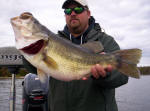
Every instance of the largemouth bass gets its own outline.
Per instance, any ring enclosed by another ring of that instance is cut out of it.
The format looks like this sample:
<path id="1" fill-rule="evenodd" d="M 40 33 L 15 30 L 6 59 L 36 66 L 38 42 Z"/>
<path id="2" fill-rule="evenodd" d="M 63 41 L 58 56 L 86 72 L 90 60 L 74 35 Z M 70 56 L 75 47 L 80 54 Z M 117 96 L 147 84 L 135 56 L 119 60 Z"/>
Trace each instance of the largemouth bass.
<path id="1" fill-rule="evenodd" d="M 31 64 L 37 68 L 37 70 L 40 80 L 44 81 L 44 79 L 48 75 L 49 75 L 59 80 L 65 81 L 78 80 L 91 74 L 91 67 L 96 64 L 99 64 L 103 66 L 103 67 L 107 67 L 107 65 L 112 65 L 113 68 L 119 71 L 123 74 L 136 78 L 140 78 L 140 73 L 137 67 L 137 65 L 141 57 L 141 53 L 142 53 L 140 49 L 133 49 L 119 50 L 111 53 L 103 54 L 97 54 L 89 44 L 91 44 L 90 42 L 82 46 L 78 45 L 76 45 L 67 40 L 60 37 L 49 30 L 44 26 L 40 24 L 38 20 L 36 18 L 35 19 L 31 13 L 26 12 L 24 13 L 23 13 L 19 16 L 12 18 L 11 19 L 11 23 L 14 31 L 16 43 L 16 48 L 19 49 L 22 54 Z M 103 49 L 104 48 L 100 45 L 99 44 L 99 48 Z"/>

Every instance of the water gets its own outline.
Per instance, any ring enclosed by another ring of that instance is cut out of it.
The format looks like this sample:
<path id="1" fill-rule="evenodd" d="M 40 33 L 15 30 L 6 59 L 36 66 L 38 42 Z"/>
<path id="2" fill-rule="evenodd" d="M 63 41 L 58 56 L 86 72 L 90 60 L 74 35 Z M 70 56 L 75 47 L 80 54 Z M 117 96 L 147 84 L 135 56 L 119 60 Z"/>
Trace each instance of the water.
<path id="1" fill-rule="evenodd" d="M 149 111 L 150 107 L 150 76 L 146 76 L 144 77 L 143 77 L 139 80 L 130 78 L 128 84 L 120 87 L 121 88 L 117 88 L 116 93 L 116 97 L 118 105 L 119 111 Z M 0 111 L 9 111 L 9 98 L 11 82 L 11 79 L 0 79 Z M 16 111 L 20 111 L 22 110 L 21 106 L 22 102 L 22 86 L 21 84 L 23 79 L 16 79 Z"/>
<path id="2" fill-rule="evenodd" d="M 0 79 L 0 111 L 9 111 L 9 99 L 10 91 L 11 83 L 11 79 Z M 22 111 L 22 106 L 21 108 L 22 102 L 22 85 L 21 84 L 23 79 L 16 79 L 16 111 Z"/>
<path id="3" fill-rule="evenodd" d="M 139 79 L 131 79 L 130 77 L 128 84 L 121 87 L 117 89 L 116 94 L 116 98 L 118 103 L 119 111 L 150 111 L 150 76 L 145 76 L 138 80 Z"/>

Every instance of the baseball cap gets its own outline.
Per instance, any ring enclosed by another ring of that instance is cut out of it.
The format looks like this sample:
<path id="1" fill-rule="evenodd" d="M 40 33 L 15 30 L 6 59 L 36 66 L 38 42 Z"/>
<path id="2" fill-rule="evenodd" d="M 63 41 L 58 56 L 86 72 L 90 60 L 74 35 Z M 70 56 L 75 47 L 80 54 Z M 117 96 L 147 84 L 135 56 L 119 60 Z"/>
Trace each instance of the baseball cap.
<path id="1" fill-rule="evenodd" d="M 86 0 L 67 0 L 63 3 L 62 8 L 64 9 L 67 7 L 65 6 L 69 6 L 67 5 L 73 2 L 78 4 L 84 7 L 87 7 L 88 9 L 88 4 Z"/>

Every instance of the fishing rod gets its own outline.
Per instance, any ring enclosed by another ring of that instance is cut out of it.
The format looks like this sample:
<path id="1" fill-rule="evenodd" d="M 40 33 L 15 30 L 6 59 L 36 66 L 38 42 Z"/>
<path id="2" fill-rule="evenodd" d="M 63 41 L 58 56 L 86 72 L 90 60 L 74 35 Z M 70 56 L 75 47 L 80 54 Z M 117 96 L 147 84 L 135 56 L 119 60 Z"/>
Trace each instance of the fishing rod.
<path id="1" fill-rule="evenodd" d="M 19 69 L 19 68 L 23 67 L 22 57 L 23 57 L 18 50 L 14 47 L 4 47 L 0 48 L 0 66 L 3 67 L 7 67 L 9 72 L 12 74 L 11 85 L 10 91 L 10 95 L 9 99 L 10 101 L 9 108 L 10 106 L 10 111 L 15 111 L 16 95 L 15 79 L 17 73 Z"/>
<path id="2" fill-rule="evenodd" d="M 15 76 L 17 75 L 13 74 L 12 75 L 11 87 L 10 92 L 10 100 L 9 98 L 10 104 L 10 111 L 15 111 L 15 107 L 16 99 L 16 93 L 15 80 Z"/>
<path id="3" fill-rule="evenodd" d="M 16 84 L 15 86 L 16 75 L 18 71 L 21 66 L 17 65 L 12 65 L 14 66 L 8 66 L 8 69 L 11 74 L 12 74 L 11 85 L 10 92 L 10 96 L 9 100 L 10 102 L 9 107 L 9 111 L 15 111 L 16 103 Z"/>

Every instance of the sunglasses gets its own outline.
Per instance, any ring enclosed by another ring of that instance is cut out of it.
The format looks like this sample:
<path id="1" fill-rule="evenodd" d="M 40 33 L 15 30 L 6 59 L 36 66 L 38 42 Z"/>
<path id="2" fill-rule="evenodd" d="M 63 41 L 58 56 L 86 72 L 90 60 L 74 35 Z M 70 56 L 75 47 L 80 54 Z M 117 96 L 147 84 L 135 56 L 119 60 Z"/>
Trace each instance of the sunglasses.
<path id="1" fill-rule="evenodd" d="M 74 8 L 68 8 L 64 10 L 64 13 L 67 15 L 71 15 L 72 11 L 73 11 L 77 14 L 79 14 L 83 12 L 86 8 L 80 7 L 76 7 Z"/>

